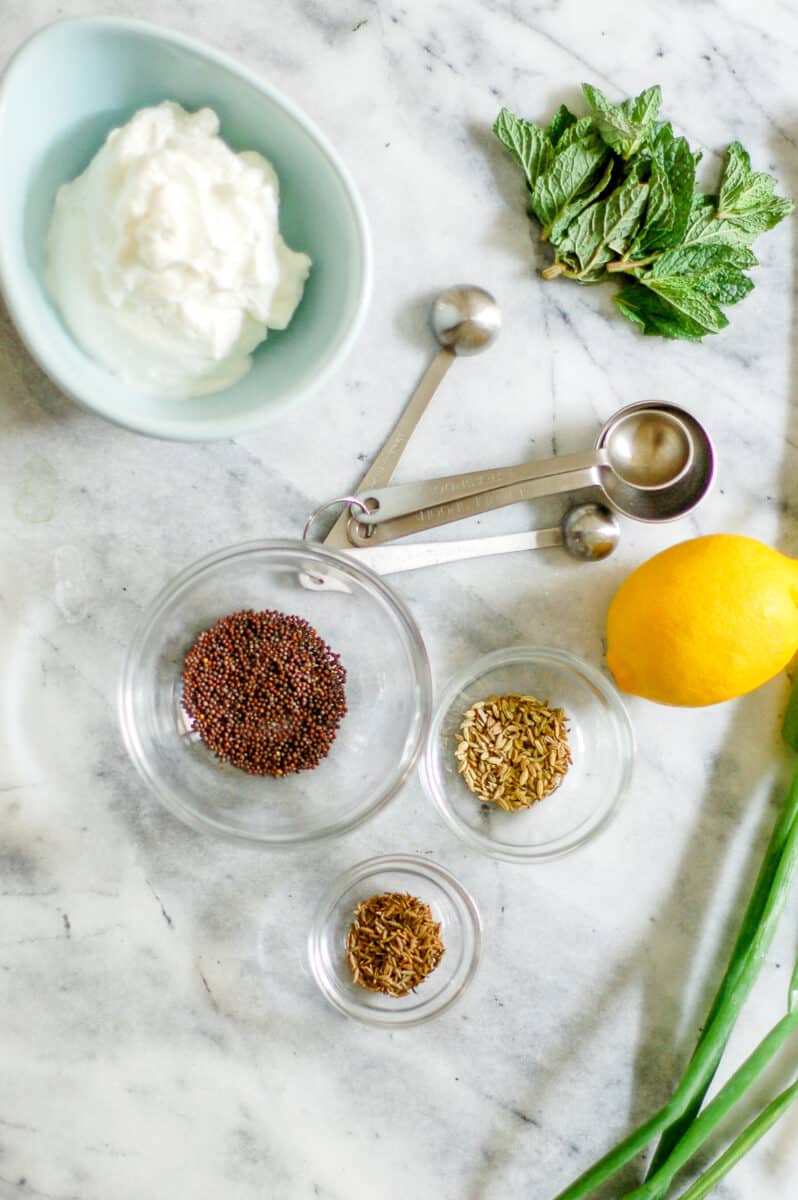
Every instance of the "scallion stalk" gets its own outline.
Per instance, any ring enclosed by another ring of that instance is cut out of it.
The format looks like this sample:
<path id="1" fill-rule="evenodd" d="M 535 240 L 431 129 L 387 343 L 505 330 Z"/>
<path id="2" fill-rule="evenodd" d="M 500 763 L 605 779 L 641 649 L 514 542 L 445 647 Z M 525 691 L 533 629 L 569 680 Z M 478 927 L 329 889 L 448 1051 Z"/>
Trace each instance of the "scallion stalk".
<path id="1" fill-rule="evenodd" d="M 782 737 L 790 748 L 798 753 L 798 667 L 796 673 L 782 727 Z"/>
<path id="2" fill-rule="evenodd" d="M 710 1012 L 710 1017 L 685 1072 L 670 1101 L 557 1196 L 556 1200 L 582 1200 L 644 1150 L 653 1139 L 678 1122 L 689 1110 L 694 1120 L 696 1102 L 700 1104 L 713 1077 L 740 1011 L 756 979 L 771 943 L 798 864 L 798 774 L 797 770 L 773 832 L 762 868 L 728 968 Z"/>
<path id="3" fill-rule="evenodd" d="M 785 1112 L 798 1096 L 798 1079 L 771 1102 L 763 1111 L 729 1146 L 726 1150 L 681 1196 L 678 1200 L 703 1200 L 721 1180 L 760 1139 Z"/>
<path id="4" fill-rule="evenodd" d="M 695 1119 L 689 1129 L 657 1172 L 644 1184 L 623 1196 L 620 1200 L 656 1200 L 665 1195 L 675 1175 L 683 1168 L 742 1097 L 748 1088 L 775 1056 L 789 1038 L 798 1031 L 798 1011 L 787 1013 L 767 1035 Z"/>
<path id="5" fill-rule="evenodd" d="M 719 1006 L 723 1004 L 739 967 L 739 962 L 761 918 L 773 875 L 795 812 L 796 777 L 783 807 L 772 836 L 724 978 L 716 995 L 698 1041 L 697 1050 L 711 1025 Z M 686 1111 L 664 1131 L 648 1169 L 649 1178 L 657 1172 L 690 1126 L 699 1110 L 716 1071 L 726 1044 L 719 1046 L 714 1067 Z M 794 679 L 781 731 L 783 739 L 792 750 L 798 752 L 798 671 Z"/>
<path id="6" fill-rule="evenodd" d="M 710 1032 L 718 1012 L 739 985 L 739 979 L 747 951 L 764 916 L 771 892 L 774 878 L 792 825 L 798 817 L 798 771 L 794 777 L 771 837 L 759 874 L 724 976 L 712 1004 L 693 1054 L 693 1059 Z M 657 1171 L 690 1126 L 699 1110 L 725 1050 L 727 1039 L 716 1044 L 714 1060 L 706 1069 L 701 1085 L 696 1091 L 692 1101 L 681 1116 L 665 1129 L 648 1170 L 649 1178 Z M 782 898 L 779 913 L 786 897 L 786 891 Z M 765 945 L 760 963 L 768 950 Z M 750 982 L 755 982 L 755 974 Z"/>

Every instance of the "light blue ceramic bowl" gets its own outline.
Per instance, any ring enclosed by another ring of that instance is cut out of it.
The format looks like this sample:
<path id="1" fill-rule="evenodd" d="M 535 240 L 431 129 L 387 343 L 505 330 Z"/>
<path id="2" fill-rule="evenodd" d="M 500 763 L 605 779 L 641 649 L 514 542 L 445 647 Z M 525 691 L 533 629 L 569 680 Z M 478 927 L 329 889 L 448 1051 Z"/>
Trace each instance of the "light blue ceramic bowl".
<path id="1" fill-rule="evenodd" d="M 278 406 L 298 400 L 327 382 L 350 349 L 362 323 L 370 295 L 372 266 L 369 236 L 363 206 L 347 170 L 327 140 L 291 102 L 232 60 L 181 35 L 139 22 L 103 17 L 70 19 L 52 24 L 29 39 L 14 56 L 0 84 L 0 138 L 3 184 L 0 194 L 0 283 L 14 323 L 34 358 L 55 383 L 78 403 L 127 428 L 153 436 L 184 440 L 208 440 L 229 437 L 265 423 Z M 309 253 L 314 263 L 301 305 L 286 332 L 272 333 L 255 354 L 252 370 L 242 381 L 215 395 L 181 400 L 144 397 L 90 359 L 71 338 L 49 297 L 44 280 L 46 234 L 57 188 L 85 168 L 111 128 L 127 120 L 137 109 L 172 98 L 191 110 L 210 105 L 220 116 L 222 136 L 236 149 L 256 149 L 272 160 L 281 181 L 281 229 L 290 247 Z"/>

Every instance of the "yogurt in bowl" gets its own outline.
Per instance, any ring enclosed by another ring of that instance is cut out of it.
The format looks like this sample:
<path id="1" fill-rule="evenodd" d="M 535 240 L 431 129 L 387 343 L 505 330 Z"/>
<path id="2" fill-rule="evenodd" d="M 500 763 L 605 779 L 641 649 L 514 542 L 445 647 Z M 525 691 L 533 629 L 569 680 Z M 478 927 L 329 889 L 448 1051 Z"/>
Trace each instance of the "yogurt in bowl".
<path id="1" fill-rule="evenodd" d="M 266 339 L 268 329 L 285 329 L 297 308 L 311 264 L 307 255 L 290 250 L 278 231 L 278 179 L 272 165 L 256 151 L 236 153 L 220 138 L 218 115 L 206 108 L 191 114 L 172 101 L 138 111 L 128 123 L 112 131 L 85 171 L 58 191 L 48 235 L 47 283 L 68 326 L 86 352 L 129 384 L 155 396 L 194 396 L 221 390 L 240 380 L 251 368 L 253 350 Z"/>
<path id="2" fill-rule="evenodd" d="M 147 435 L 184 440 L 228 438 L 265 424 L 279 406 L 299 401 L 327 384 L 355 343 L 370 299 L 372 274 L 370 237 L 360 196 L 338 154 L 305 114 L 271 86 L 224 55 L 183 36 L 148 24 L 110 17 L 64 19 L 37 32 L 12 58 L 0 83 L 0 130 L 4 159 L 4 185 L 0 193 L 0 285 L 12 319 L 32 355 L 60 389 L 83 406 L 116 423 Z M 67 324 L 47 285 L 47 243 L 57 192 L 84 172 L 113 129 L 125 125 L 139 110 L 158 106 L 171 100 L 190 113 L 209 108 L 219 117 L 221 137 L 235 153 L 254 151 L 270 162 L 279 180 L 279 230 L 288 246 L 307 255 L 312 263 L 301 301 L 285 330 L 271 328 L 267 339 L 254 350 L 251 369 L 221 390 L 190 397 L 156 393 L 121 378 L 87 351 Z M 58 77 L 58 104 L 41 81 Z"/>

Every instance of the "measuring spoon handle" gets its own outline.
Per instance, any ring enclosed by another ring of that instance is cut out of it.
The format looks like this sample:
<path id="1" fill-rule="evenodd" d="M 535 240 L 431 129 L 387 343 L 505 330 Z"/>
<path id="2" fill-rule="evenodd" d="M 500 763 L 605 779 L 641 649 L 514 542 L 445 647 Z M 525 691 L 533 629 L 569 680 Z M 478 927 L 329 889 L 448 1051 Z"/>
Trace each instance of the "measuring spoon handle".
<path id="1" fill-rule="evenodd" d="M 393 574 L 436 565 L 475 558 L 562 545 L 563 537 L 561 527 L 476 538 L 405 545 L 387 545 L 372 547 L 351 548 L 347 553 L 379 574 Z"/>
<path id="2" fill-rule="evenodd" d="M 454 360 L 456 354 L 445 348 L 440 348 L 426 369 L 422 378 L 381 449 L 360 482 L 359 489 L 381 488 L 389 482 L 407 444 L 436 391 Z M 350 544 L 347 529 L 349 515 L 346 509 L 338 518 L 323 543 L 327 548 L 348 548 Z"/>
<path id="3" fill-rule="evenodd" d="M 477 538 L 404 545 L 389 545 L 346 548 L 344 554 L 369 567 L 379 575 L 394 574 L 474 558 L 559 546 L 564 543 L 562 528 L 558 527 Z M 302 578 L 303 585 L 311 590 L 348 591 L 349 586 L 333 573 L 312 574 L 305 572 Z"/>
<path id="4" fill-rule="evenodd" d="M 368 527 L 361 524 L 359 518 L 351 517 L 348 529 L 351 545 L 372 547 L 449 523 L 480 515 L 488 511 L 516 503 L 566 493 L 600 485 L 598 465 L 578 470 L 572 470 L 493 489 L 409 513 Z"/>
<path id="5" fill-rule="evenodd" d="M 607 463 L 606 451 L 594 450 L 586 453 L 574 454 L 523 463 L 514 466 L 459 474 L 430 480 L 381 488 L 361 488 L 356 497 L 373 511 L 357 515 L 362 524 L 379 525 L 401 516 L 505 487 L 544 479 L 550 480 L 564 474 L 596 468 Z"/>

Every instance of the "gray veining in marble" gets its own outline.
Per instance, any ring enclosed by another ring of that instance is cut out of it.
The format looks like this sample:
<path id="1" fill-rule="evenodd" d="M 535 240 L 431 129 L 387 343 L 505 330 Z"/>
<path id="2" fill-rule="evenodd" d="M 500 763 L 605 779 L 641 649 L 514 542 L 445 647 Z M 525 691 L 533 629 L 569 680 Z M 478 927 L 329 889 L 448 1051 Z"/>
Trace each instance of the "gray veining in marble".
<path id="1" fill-rule="evenodd" d="M 313 506 L 355 485 L 432 352 L 426 319 L 431 294 L 454 281 L 477 281 L 496 293 L 506 314 L 501 340 L 488 355 L 455 366 L 407 453 L 400 480 L 590 447 L 599 424 L 618 406 L 654 396 L 682 402 L 711 427 L 721 462 L 715 494 L 685 523 L 656 529 L 624 523 L 622 549 L 603 565 L 587 569 L 555 551 L 510 557 L 488 572 L 475 561 L 395 578 L 425 633 L 437 685 L 476 654 L 519 640 L 555 644 L 600 662 L 605 604 L 629 568 L 654 551 L 694 532 L 744 531 L 798 554 L 798 319 L 792 297 L 794 230 L 787 223 L 761 242 L 756 291 L 734 312 L 730 331 L 699 346 L 646 341 L 614 313 L 606 291 L 541 281 L 517 175 L 488 131 L 501 103 L 539 118 L 574 97 L 583 78 L 624 94 L 659 80 L 673 123 L 707 153 L 701 170 L 716 171 L 723 145 L 738 137 L 787 194 L 798 196 L 798 10 L 786 0 L 579 4 L 578 0 L 394 0 L 109 0 L 102 10 L 168 24 L 226 50 L 284 90 L 316 119 L 341 151 L 363 191 L 376 243 L 376 293 L 364 335 L 326 393 L 236 442 L 196 446 L 146 442 L 68 404 L 29 359 L 0 308 L 0 1198 L 90 1200 L 503 1200 L 510 1195 L 546 1200 L 666 1096 L 687 1055 L 752 879 L 788 767 L 776 734 L 787 690 L 783 678 L 735 704 L 693 714 L 629 702 L 640 750 L 632 795 L 610 830 L 579 854 L 539 870 L 497 864 L 468 852 L 440 824 L 414 780 L 372 824 L 319 852 L 282 857 L 212 842 L 175 823 L 144 790 L 122 751 L 113 709 L 119 662 L 142 607 L 176 571 L 208 550 L 256 536 L 296 536 Z M 483 969 L 461 1003 L 436 1022 L 394 1035 L 350 1024 L 323 1003 L 303 963 L 303 938 L 320 889 L 340 870 L 373 853 L 400 849 L 430 853 L 461 876 L 478 900 L 486 925 Z M 796 1108 L 718 1190 L 725 1200 L 793 1200 L 798 1169 Z M 736 1062 L 782 1011 L 798 913 L 793 902 L 728 1054 Z M 0 12 L 0 65 L 32 30 L 59 16 L 99 11 L 90 0 L 25 0 Z M 559 507 L 545 504 L 485 516 L 478 531 L 503 531 L 550 523 Z"/>

